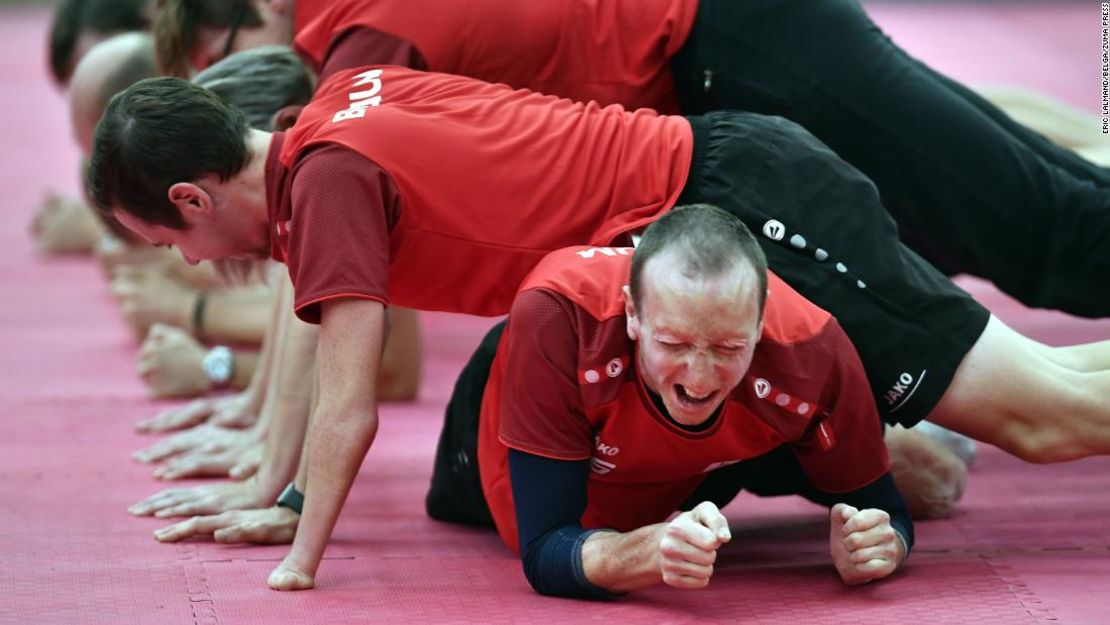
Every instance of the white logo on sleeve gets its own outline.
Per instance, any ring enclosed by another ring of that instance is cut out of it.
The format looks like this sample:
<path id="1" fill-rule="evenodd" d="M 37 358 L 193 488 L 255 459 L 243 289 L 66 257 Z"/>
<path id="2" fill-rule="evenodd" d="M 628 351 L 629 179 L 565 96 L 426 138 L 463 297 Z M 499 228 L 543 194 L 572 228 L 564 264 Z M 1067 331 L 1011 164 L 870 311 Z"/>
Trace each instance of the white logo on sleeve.
<path id="1" fill-rule="evenodd" d="M 624 256 L 630 255 L 633 250 L 630 248 L 594 247 L 593 247 L 575 252 L 583 259 L 592 259 L 595 255 L 600 254 L 607 257 Z"/>
<path id="2" fill-rule="evenodd" d="M 770 394 L 771 386 L 768 381 L 762 378 L 759 378 L 754 381 L 754 390 L 758 398 L 765 398 Z"/>
<path id="3" fill-rule="evenodd" d="M 599 475 L 603 475 L 608 473 L 615 469 L 617 464 L 601 460 L 595 456 L 591 458 L 591 470 Z"/>
<path id="4" fill-rule="evenodd" d="M 383 69 L 372 69 L 354 76 L 354 88 L 367 87 L 366 89 L 350 92 L 348 96 L 350 103 L 346 109 L 336 112 L 332 119 L 333 123 L 364 117 L 368 108 L 380 106 L 381 102 L 381 90 Z"/>
<path id="5" fill-rule="evenodd" d="M 614 459 L 620 452 L 620 447 L 608 445 L 601 441 L 599 436 L 595 436 L 595 452 L 591 459 L 591 469 L 594 473 L 601 474 L 607 474 L 617 467 L 616 463 L 606 460 L 602 460 L 602 458 Z"/>
<path id="6" fill-rule="evenodd" d="M 623 364 L 620 358 L 614 358 L 609 361 L 606 367 L 606 374 L 611 378 L 615 378 L 620 375 L 623 370 Z"/>
<path id="7" fill-rule="evenodd" d="M 786 229 L 783 223 L 777 220 L 771 219 L 766 222 L 763 226 L 762 231 L 765 236 L 773 240 L 778 241 L 782 240 L 786 234 Z"/>

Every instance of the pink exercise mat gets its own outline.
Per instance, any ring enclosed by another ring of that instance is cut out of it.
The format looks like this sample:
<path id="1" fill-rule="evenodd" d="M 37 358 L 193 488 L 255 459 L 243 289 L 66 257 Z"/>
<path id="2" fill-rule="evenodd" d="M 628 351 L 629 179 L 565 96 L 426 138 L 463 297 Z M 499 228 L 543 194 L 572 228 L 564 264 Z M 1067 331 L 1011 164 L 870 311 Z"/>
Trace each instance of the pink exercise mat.
<path id="1" fill-rule="evenodd" d="M 150 534 L 164 522 L 127 516 L 125 507 L 165 486 L 128 456 L 152 440 L 132 433 L 131 423 L 156 411 L 134 374 L 135 344 L 117 315 L 98 269 L 86 260 L 45 261 L 35 257 L 25 232 L 30 208 L 48 184 L 74 193 L 76 162 L 62 101 L 40 68 L 49 14 L 42 9 L 1 9 L 0 14 L 0 75 L 4 78 L 0 180 L 6 199 L 0 214 L 0 247 L 7 252 L 0 266 L 0 374 L 0 484 L 7 496 L 0 510 L 0 624 L 37 624 L 518 623 L 710 623 L 1110 623 L 1105 613 L 1110 573 L 1110 459 L 1100 458 L 1053 466 L 1029 466 L 992 449 L 983 449 L 958 512 L 952 520 L 918 523 L 918 547 L 902 573 L 880 584 L 855 589 L 840 585 L 829 563 L 823 511 L 795 498 L 764 500 L 742 495 L 728 510 L 735 529 L 710 589 L 688 593 L 661 587 L 611 603 L 550 599 L 531 592 L 516 561 L 490 532 L 449 526 L 426 519 L 422 505 L 442 412 L 456 373 L 490 320 L 426 314 L 427 377 L 420 403 L 384 407 L 381 431 L 340 522 L 312 593 L 279 594 L 265 589 L 265 577 L 287 548 L 223 546 L 202 540 L 175 545 L 159 545 Z M 1032 85 L 1094 112 L 1098 102 L 1098 4 L 1085 2 L 1041 5 L 874 5 L 875 19 L 905 48 L 960 80 Z M 962 282 L 1009 323 L 1049 343 L 1110 339 L 1110 321 L 1080 321 L 1055 313 L 1026 311 L 978 281 Z"/>

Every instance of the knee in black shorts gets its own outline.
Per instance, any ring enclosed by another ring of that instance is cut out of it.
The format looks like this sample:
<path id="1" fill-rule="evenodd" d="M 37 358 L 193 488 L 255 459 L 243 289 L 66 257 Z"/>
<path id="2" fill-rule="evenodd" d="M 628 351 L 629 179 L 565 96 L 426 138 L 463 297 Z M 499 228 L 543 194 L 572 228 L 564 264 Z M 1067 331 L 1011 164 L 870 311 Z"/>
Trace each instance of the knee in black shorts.
<path id="1" fill-rule="evenodd" d="M 493 526 L 492 517 L 482 491 L 477 451 L 481 404 L 489 373 L 504 326 L 503 322 L 494 327 L 485 337 L 460 374 L 447 407 L 443 429 L 438 443 L 430 488 L 425 500 L 426 513 L 432 518 L 443 521 L 470 525 Z"/>

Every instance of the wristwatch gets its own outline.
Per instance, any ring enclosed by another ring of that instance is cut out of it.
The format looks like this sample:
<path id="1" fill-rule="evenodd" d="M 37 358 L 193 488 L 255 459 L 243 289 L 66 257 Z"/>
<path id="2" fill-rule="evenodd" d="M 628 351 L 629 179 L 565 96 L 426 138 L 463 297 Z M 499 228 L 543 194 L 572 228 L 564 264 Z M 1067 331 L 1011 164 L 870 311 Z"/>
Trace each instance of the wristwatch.
<path id="1" fill-rule="evenodd" d="M 203 357 L 202 366 L 205 375 L 215 388 L 222 387 L 229 382 L 234 372 L 234 355 L 230 348 L 223 346 L 215 346 Z"/>
<path id="2" fill-rule="evenodd" d="M 285 488 L 277 498 L 275 505 L 279 507 L 286 507 L 300 514 L 303 508 L 304 496 L 295 486 L 295 482 L 291 481 Z"/>

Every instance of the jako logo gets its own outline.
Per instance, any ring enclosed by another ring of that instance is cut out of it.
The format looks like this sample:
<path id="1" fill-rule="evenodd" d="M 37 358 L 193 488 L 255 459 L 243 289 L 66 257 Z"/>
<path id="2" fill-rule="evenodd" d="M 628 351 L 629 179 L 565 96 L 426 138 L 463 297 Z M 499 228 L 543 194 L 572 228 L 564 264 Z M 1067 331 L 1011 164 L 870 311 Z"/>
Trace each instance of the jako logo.
<path id="1" fill-rule="evenodd" d="M 380 106 L 381 100 L 379 93 L 382 87 L 381 77 L 384 70 L 378 69 L 372 69 L 355 76 L 354 88 L 369 85 L 368 89 L 361 91 L 352 91 L 348 97 L 351 102 L 347 109 L 339 111 L 333 116 L 333 123 L 364 117 L 368 108 Z"/>
<path id="2" fill-rule="evenodd" d="M 892 407 L 891 413 L 898 410 L 910 399 L 926 375 L 926 370 L 923 370 L 916 378 L 911 374 L 907 372 L 901 373 L 893 386 L 884 394 L 884 398 L 888 406 Z"/>
<path id="3" fill-rule="evenodd" d="M 633 250 L 630 248 L 615 248 L 607 247 L 595 248 L 597 247 L 575 252 L 584 259 L 590 259 L 599 253 L 605 256 L 611 257 L 618 256 L 629 256 Z"/>
<path id="4" fill-rule="evenodd" d="M 759 378 L 754 381 L 754 390 L 758 398 L 765 398 L 770 394 L 771 386 L 768 381 L 762 378 Z"/>
<path id="5" fill-rule="evenodd" d="M 772 219 L 766 222 L 763 226 L 762 231 L 765 236 L 778 242 L 784 238 L 786 230 L 784 224 L 777 220 Z"/>
<path id="6" fill-rule="evenodd" d="M 617 455 L 620 451 L 619 447 L 607 445 L 600 441 L 600 438 L 595 436 L 595 447 L 598 453 L 602 455 L 611 457 Z"/>
<path id="7" fill-rule="evenodd" d="M 612 463 L 601 460 L 596 457 L 591 457 L 591 470 L 595 473 L 602 475 L 607 474 L 617 467 L 616 463 Z"/>

